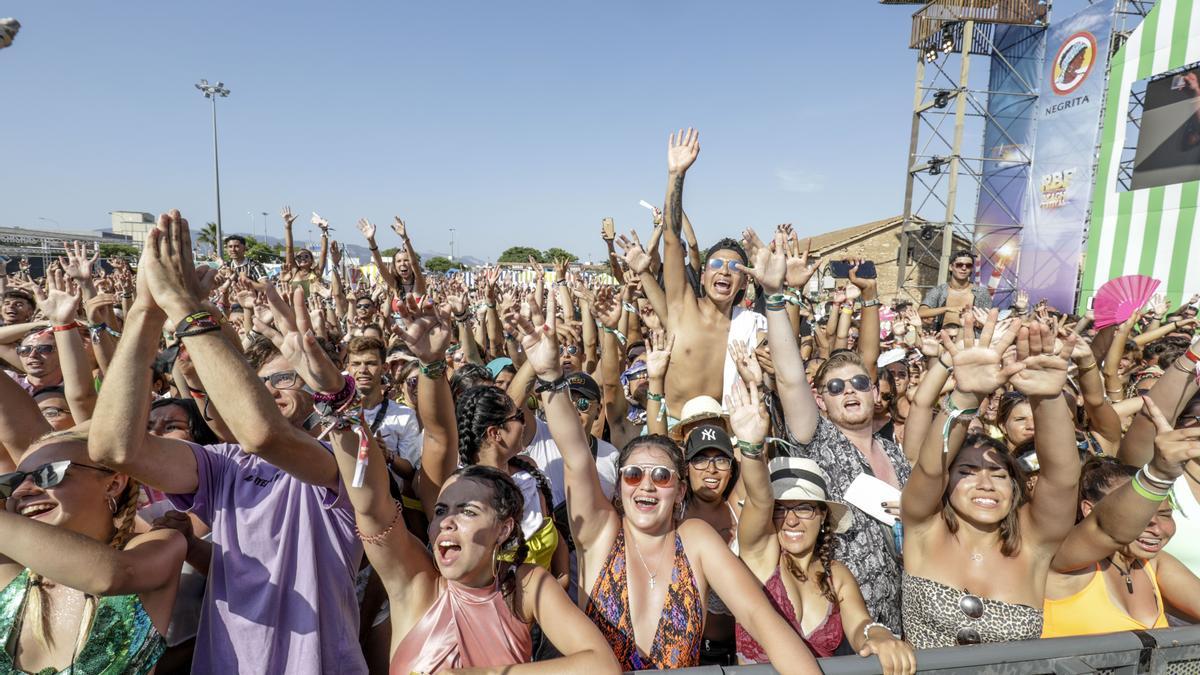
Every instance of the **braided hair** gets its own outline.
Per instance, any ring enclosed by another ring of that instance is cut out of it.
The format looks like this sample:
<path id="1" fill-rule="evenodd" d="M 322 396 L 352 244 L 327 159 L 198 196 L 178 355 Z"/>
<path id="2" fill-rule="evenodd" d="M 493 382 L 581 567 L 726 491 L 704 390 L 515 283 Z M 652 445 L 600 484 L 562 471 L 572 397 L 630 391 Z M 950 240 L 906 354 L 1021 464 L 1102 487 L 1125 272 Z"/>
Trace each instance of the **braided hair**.
<path id="1" fill-rule="evenodd" d="M 455 410 L 459 444 L 460 463 L 465 466 L 478 464 L 480 451 L 485 440 L 487 429 L 502 425 L 515 411 L 515 405 L 507 393 L 492 385 L 482 385 L 468 388 L 457 398 Z"/>
<path id="2" fill-rule="evenodd" d="M 50 632 L 50 597 L 45 588 L 45 579 L 41 574 L 31 571 L 28 582 L 32 592 L 28 595 L 26 606 L 34 637 L 43 648 L 50 650 L 54 644 Z M 134 528 L 140 485 L 130 477 L 122 493 L 116 498 L 113 516 L 115 531 L 108 543 L 114 550 L 122 550 L 134 535 Z M 97 596 L 86 594 L 84 612 L 74 652 L 79 653 L 86 643 L 98 604 Z M 88 440 L 87 431 L 70 430 L 48 433 L 39 438 L 31 447 L 52 442 L 80 443 L 86 446 Z"/>
<path id="3" fill-rule="evenodd" d="M 497 572 L 497 582 L 508 606 L 515 616 L 522 617 L 516 605 L 515 592 L 517 585 L 517 570 L 527 557 L 528 549 L 520 524 L 524 508 L 524 496 L 510 476 L 504 472 L 495 468 L 481 465 L 467 465 L 455 472 L 454 476 L 491 487 L 491 493 L 488 503 L 496 512 L 498 521 L 512 520 L 513 528 L 507 539 L 499 543 L 497 551 L 497 561 L 502 553 L 506 560 L 499 562 L 502 569 Z"/>
<path id="4" fill-rule="evenodd" d="M 832 567 L 834 543 L 834 538 L 828 530 L 828 510 L 822 506 L 822 524 L 817 536 L 815 546 L 820 569 L 817 574 L 817 582 L 822 595 L 836 608 L 840 604 L 832 582 Z M 786 569 L 799 581 L 803 583 L 808 581 L 808 576 L 794 556 L 784 551 L 782 556 Z"/>

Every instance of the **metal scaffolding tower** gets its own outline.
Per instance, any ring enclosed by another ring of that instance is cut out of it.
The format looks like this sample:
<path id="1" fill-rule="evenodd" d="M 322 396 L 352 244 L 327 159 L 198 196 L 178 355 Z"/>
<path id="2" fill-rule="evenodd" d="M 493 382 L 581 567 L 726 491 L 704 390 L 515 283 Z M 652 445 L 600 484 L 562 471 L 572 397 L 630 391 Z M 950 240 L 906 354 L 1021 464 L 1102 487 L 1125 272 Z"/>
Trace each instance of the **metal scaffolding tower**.
<path id="1" fill-rule="evenodd" d="M 973 155 L 962 151 L 966 128 L 982 136 L 982 128 L 994 128 L 1004 135 L 1005 124 L 988 112 L 987 97 L 992 94 L 1037 98 L 1035 83 L 1023 79 L 995 45 L 998 25 L 1045 26 L 1048 4 L 1034 0 L 928 0 L 924 2 L 881 0 L 881 4 L 922 4 L 913 16 L 909 47 L 917 53 L 917 61 L 903 213 L 904 220 L 898 257 L 898 290 L 918 299 L 928 288 L 945 280 L 955 242 L 975 242 L 975 200 L 961 199 L 959 180 L 964 176 L 974 181 L 979 196 L 990 190 L 983 182 L 983 164 L 1000 158 Z M 996 66 L 1007 69 L 1019 90 L 996 92 L 972 84 L 971 59 L 985 56 L 985 72 Z M 1015 156 L 1003 158 L 1011 164 L 1028 166 L 1032 161 L 1027 148 L 1008 139 Z M 1010 239 L 1018 237 L 1022 214 L 1008 214 L 1012 221 Z"/>

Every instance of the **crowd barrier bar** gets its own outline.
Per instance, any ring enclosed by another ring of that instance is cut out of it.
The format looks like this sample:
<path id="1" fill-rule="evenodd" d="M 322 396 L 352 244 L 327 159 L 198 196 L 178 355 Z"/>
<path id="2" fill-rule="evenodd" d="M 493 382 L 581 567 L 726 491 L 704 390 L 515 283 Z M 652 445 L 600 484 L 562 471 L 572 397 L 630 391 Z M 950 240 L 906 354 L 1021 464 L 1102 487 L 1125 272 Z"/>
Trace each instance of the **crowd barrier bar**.
<path id="1" fill-rule="evenodd" d="M 1078 637 L 1070 637 L 917 651 L 918 672 L 963 675 L 999 674 L 1006 675 L 1081 675 L 1085 673 L 1101 673 L 1105 675 L 1132 675 L 1144 673 L 1180 675 L 1200 675 L 1200 625 L 1185 627 Z M 876 657 L 845 656 L 819 659 L 821 670 L 828 675 L 863 675 L 881 672 Z M 679 675 L 770 675 L 777 672 L 772 665 L 732 666 L 732 667 L 709 666 L 669 671 L 639 671 L 671 673 Z"/>

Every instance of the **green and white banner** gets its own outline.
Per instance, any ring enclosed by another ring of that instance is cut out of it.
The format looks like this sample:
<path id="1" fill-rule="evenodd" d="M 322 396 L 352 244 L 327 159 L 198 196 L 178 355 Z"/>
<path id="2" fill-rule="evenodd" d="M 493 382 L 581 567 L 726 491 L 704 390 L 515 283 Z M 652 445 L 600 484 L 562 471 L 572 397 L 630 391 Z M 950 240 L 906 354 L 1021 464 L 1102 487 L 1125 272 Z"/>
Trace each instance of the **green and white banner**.
<path id="1" fill-rule="evenodd" d="M 1162 288 L 1174 305 L 1192 292 L 1200 292 L 1200 214 L 1197 207 L 1200 196 L 1200 180 L 1127 191 L 1119 186 L 1118 173 L 1123 149 L 1134 141 L 1127 137 L 1127 119 L 1133 83 L 1200 62 L 1200 0 L 1161 0 L 1110 61 L 1110 70 L 1085 261 L 1078 307 L 1082 311 L 1101 284 L 1112 278 L 1128 274 L 1145 274 L 1164 281 Z"/>

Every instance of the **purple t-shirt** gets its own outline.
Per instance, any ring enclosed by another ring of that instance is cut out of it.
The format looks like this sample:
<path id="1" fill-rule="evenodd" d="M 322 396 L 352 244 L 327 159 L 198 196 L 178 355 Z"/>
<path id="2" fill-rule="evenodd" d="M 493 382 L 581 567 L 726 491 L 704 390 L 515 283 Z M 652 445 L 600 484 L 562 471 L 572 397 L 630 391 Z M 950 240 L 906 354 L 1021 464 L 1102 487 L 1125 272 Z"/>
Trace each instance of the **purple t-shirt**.
<path id="1" fill-rule="evenodd" d="M 193 673 L 289 674 L 368 673 L 358 640 L 359 614 L 354 582 L 364 550 L 356 535 L 353 509 L 343 492 L 310 485 L 232 444 L 191 445 L 198 466 L 198 490 L 192 495 L 168 495 L 175 507 L 191 511 L 212 528 L 213 551 L 193 662 Z"/>

